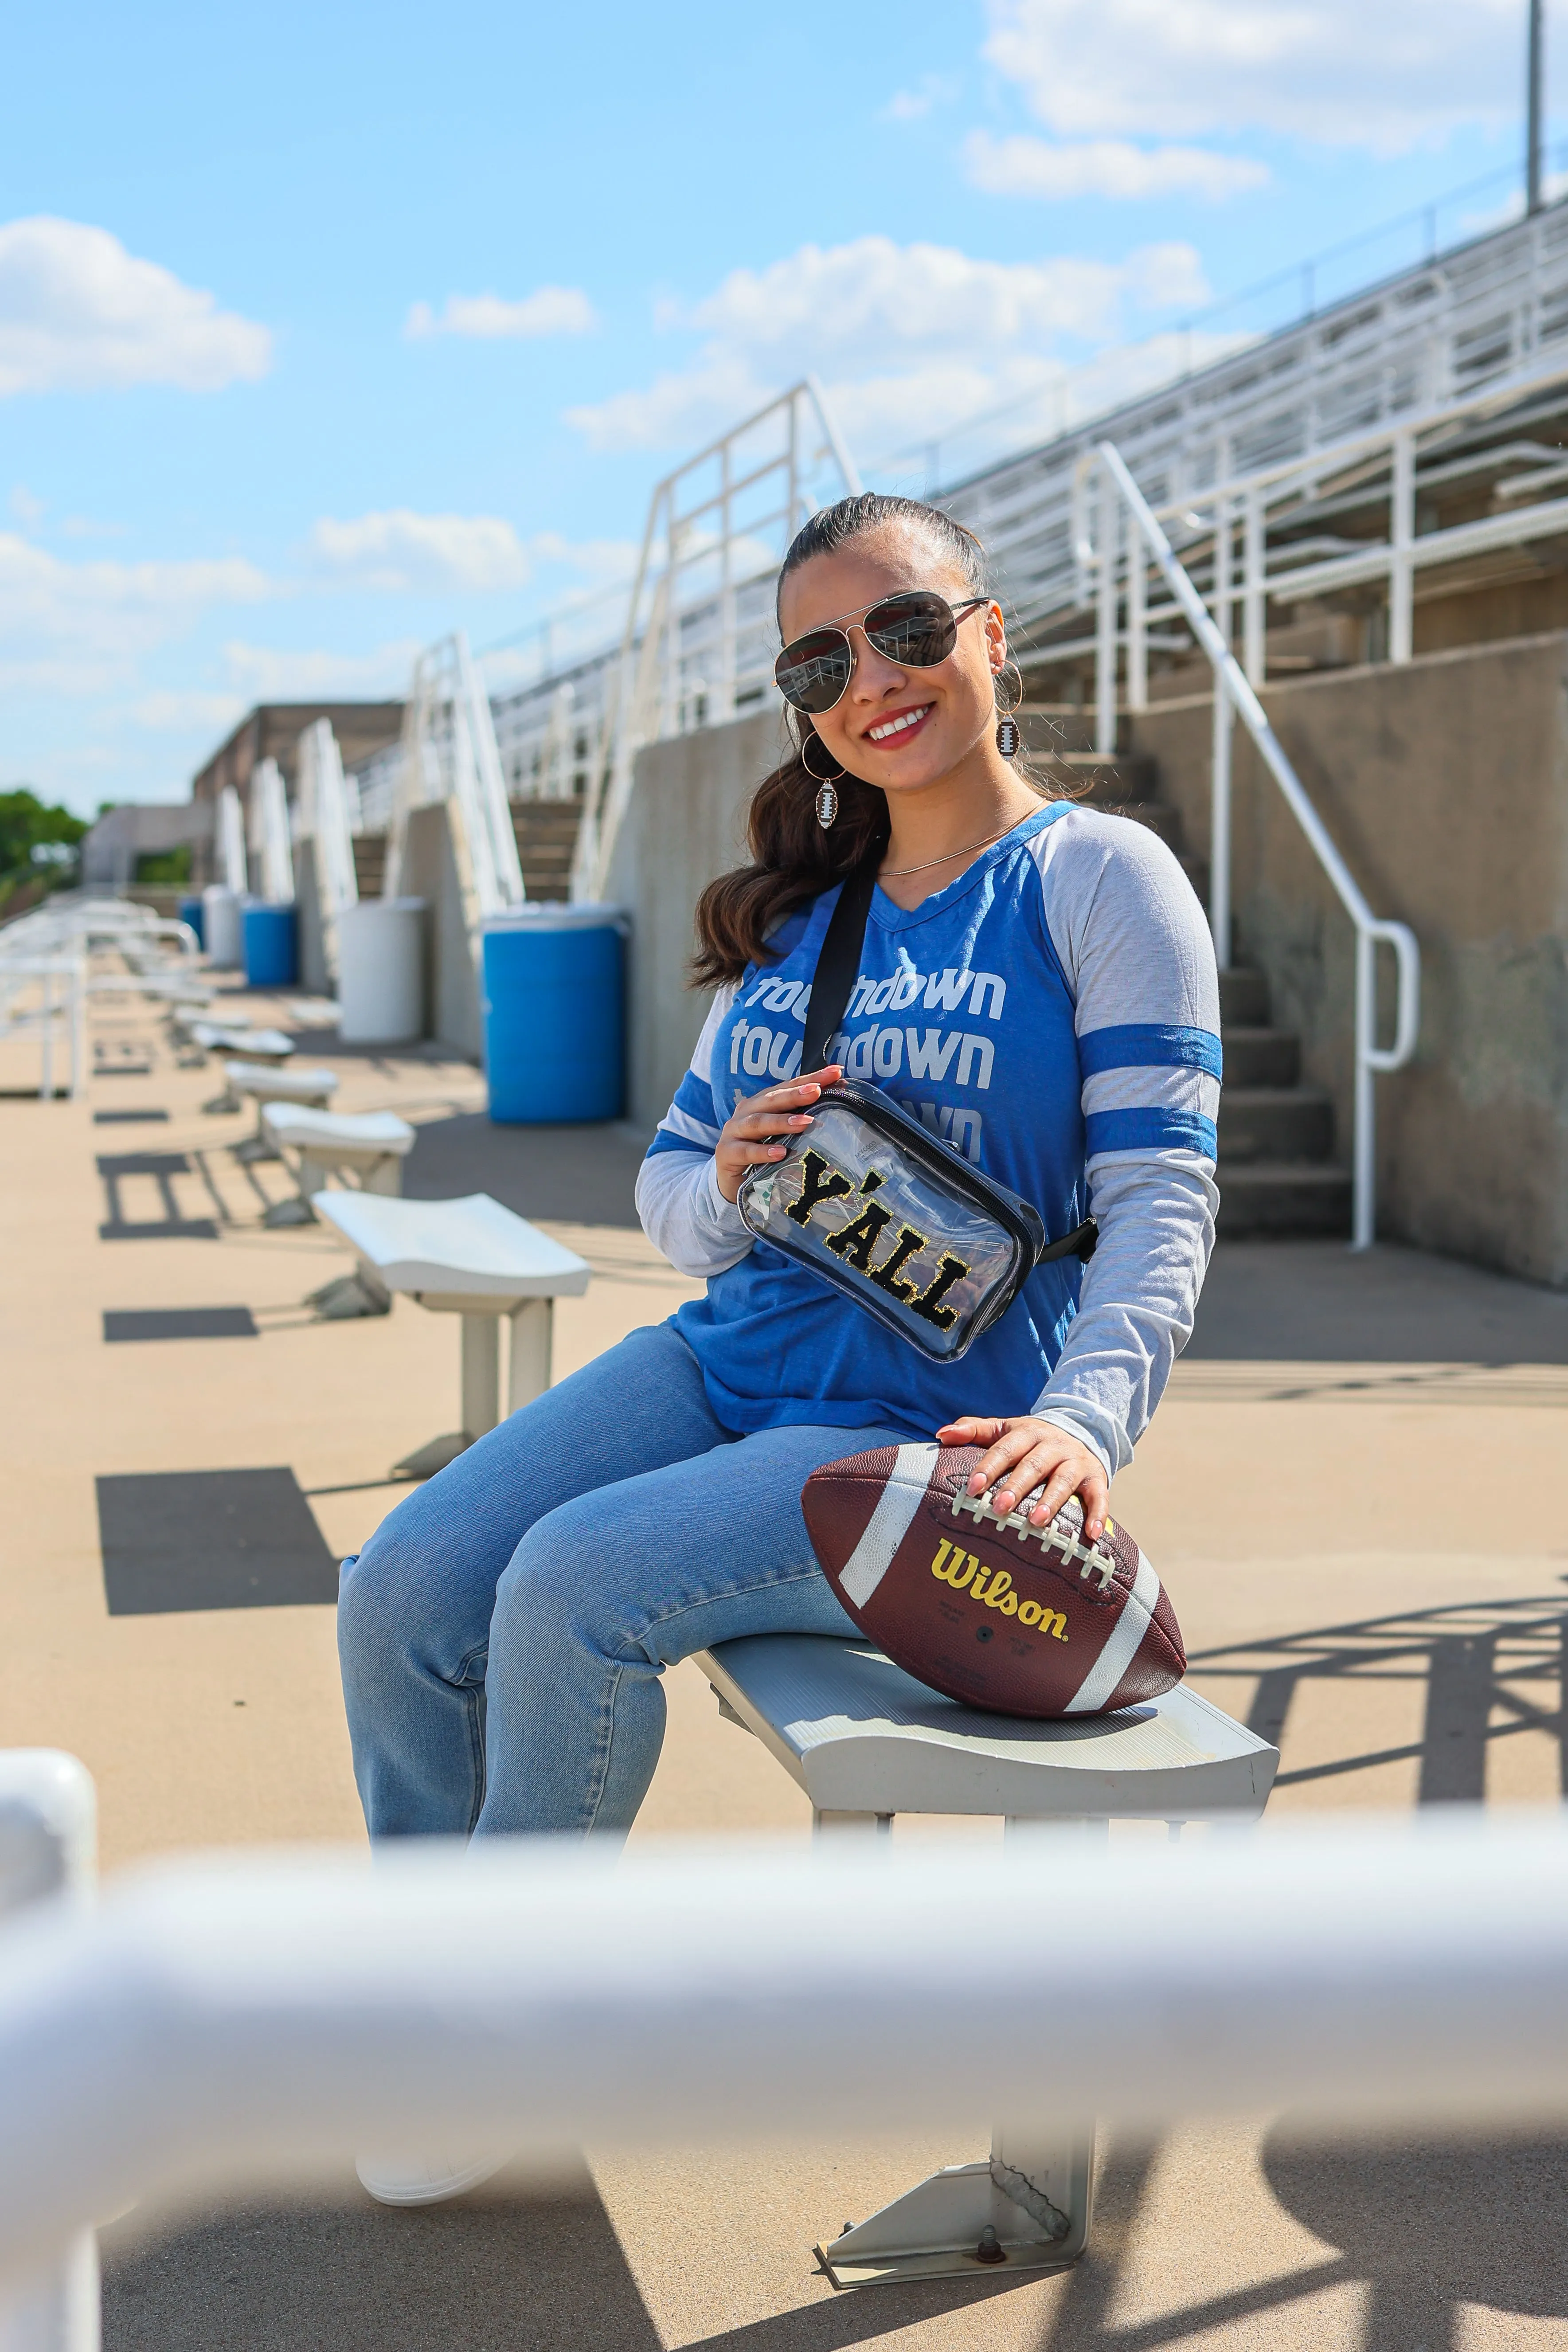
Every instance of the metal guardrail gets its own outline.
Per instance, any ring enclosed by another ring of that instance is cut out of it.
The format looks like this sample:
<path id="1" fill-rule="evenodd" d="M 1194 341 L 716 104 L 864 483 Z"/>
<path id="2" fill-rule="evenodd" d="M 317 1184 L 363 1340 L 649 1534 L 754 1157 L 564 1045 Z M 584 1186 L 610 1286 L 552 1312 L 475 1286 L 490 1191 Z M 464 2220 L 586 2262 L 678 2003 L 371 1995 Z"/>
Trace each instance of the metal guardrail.
<path id="1" fill-rule="evenodd" d="M 635 1848 L 619 1856 L 552 1839 L 463 1849 L 221 1856 L 125 1876 L 88 1916 L 46 1903 L 0 1934 L 0 2275 L 15 2300 L 59 2264 L 82 2227 L 104 2213 L 343 2168 L 355 2151 L 461 2137 L 543 2173 L 578 2147 L 730 2142 L 901 2128 L 1085 2115 L 1152 2128 L 1194 2116 L 1284 2107 L 1340 2130 L 1568 2119 L 1568 1833 L 1559 1810 L 1501 1816 L 1445 1808 L 1441 1817 L 1218 1832 L 1172 1849 L 1029 1831 L 998 1852 L 886 1852 L 870 1864 L 768 1842 Z"/>
<path id="2" fill-rule="evenodd" d="M 1238 714 L 1356 929 L 1352 1171 L 1352 1249 L 1366 1249 L 1375 1238 L 1374 1075 L 1402 1068 L 1415 1050 L 1420 1016 L 1420 952 L 1415 934 L 1405 923 L 1376 917 L 1321 819 L 1268 722 L 1257 694 L 1114 444 L 1104 440 L 1079 469 L 1099 467 L 1101 484 L 1097 554 L 1100 733 L 1115 748 L 1117 623 L 1122 569 L 1119 509 L 1124 509 L 1136 534 L 1124 565 L 1130 608 L 1129 637 L 1142 625 L 1145 565 L 1139 541 L 1147 551 L 1211 666 L 1215 682 L 1210 920 L 1217 961 L 1226 970 L 1231 955 L 1231 841 L 1230 754 L 1233 715 Z M 1377 1045 L 1376 947 L 1381 941 L 1394 951 L 1397 974 L 1395 1035 L 1391 1047 Z M 1135 676 L 1130 684 L 1129 699 L 1144 700 Z"/>

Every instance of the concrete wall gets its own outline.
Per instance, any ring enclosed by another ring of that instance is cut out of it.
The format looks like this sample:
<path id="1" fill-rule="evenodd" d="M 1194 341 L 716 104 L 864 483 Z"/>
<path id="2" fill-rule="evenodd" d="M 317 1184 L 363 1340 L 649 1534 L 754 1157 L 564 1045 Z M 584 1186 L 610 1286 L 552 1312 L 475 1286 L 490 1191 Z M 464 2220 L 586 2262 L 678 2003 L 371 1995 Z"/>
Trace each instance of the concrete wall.
<path id="1" fill-rule="evenodd" d="M 126 803 L 110 811 L 90 827 L 80 844 L 80 873 L 84 886 L 123 889 L 133 881 L 136 859 L 141 854 L 162 851 L 189 844 L 196 849 L 211 841 L 215 813 L 210 805 L 153 803 Z"/>
<path id="2" fill-rule="evenodd" d="M 781 720 L 776 710 L 651 746 L 638 756 L 630 807 L 616 843 L 606 896 L 633 913 L 628 976 L 628 1118 L 647 1129 L 658 1123 L 680 1081 L 711 1000 L 687 986 L 687 971 L 694 945 L 692 919 L 696 899 L 707 882 L 745 859 L 745 816 L 752 793 L 781 756 Z"/>
<path id="3" fill-rule="evenodd" d="M 425 963 L 426 995 L 426 1034 L 477 1063 L 483 1058 L 478 981 L 453 832 L 455 807 L 449 803 L 434 803 L 410 814 L 398 895 L 425 899 Z"/>
<path id="4" fill-rule="evenodd" d="M 1264 697 L 1270 721 L 1375 912 L 1409 922 L 1422 944 L 1423 1023 L 1415 1064 L 1378 1082 L 1379 1216 L 1383 1233 L 1552 1284 L 1568 1286 L 1568 635 L 1553 634 L 1420 657 L 1407 667 L 1349 669 L 1269 687 Z M 1341 1158 L 1348 1156 L 1351 1129 L 1352 930 L 1283 801 L 1239 726 L 1236 733 L 1234 850 L 1238 960 L 1268 972 L 1276 1024 L 1301 1031 L 1306 1076 L 1334 1094 Z M 1159 758 L 1163 795 L 1182 807 L 1189 847 L 1207 855 L 1211 703 L 1206 696 L 1167 702 L 1136 721 L 1135 746 Z M 1385 957 L 1384 1004 L 1392 1012 L 1392 960 Z"/>

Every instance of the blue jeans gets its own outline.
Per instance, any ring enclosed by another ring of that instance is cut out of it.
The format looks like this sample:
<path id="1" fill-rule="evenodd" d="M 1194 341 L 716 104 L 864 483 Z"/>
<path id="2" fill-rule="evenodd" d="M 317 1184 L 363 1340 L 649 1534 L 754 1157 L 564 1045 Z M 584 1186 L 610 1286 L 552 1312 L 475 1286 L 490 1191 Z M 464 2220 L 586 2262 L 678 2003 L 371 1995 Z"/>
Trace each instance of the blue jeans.
<path id="1" fill-rule="evenodd" d="M 715 1421 L 691 1348 L 668 1324 L 641 1330 L 508 1419 L 395 1508 L 360 1555 L 344 1562 L 339 1618 L 340 1656 L 357 1783 L 371 1835 L 626 1832 L 658 1764 L 665 1724 L 663 1667 L 717 1642 L 768 1632 L 845 1635 L 856 1631 L 816 1564 L 798 1501 L 806 1476 L 822 1463 L 900 1439 L 892 1429 L 796 1425 L 738 1438 Z"/>

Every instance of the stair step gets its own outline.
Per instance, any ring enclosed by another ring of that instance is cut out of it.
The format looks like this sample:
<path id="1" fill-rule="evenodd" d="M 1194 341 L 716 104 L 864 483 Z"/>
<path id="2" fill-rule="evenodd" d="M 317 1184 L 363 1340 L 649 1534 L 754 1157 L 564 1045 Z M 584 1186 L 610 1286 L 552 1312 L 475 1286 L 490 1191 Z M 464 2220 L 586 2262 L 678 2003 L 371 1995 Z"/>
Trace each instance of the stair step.
<path id="1" fill-rule="evenodd" d="M 1220 1171 L 1221 1202 L 1216 1224 L 1220 1236 L 1228 1239 L 1255 1235 L 1279 1237 L 1348 1235 L 1351 1230 L 1352 1182 L 1349 1171 L 1335 1166 L 1293 1160 L 1272 1161 L 1258 1160 Z"/>
<path id="2" fill-rule="evenodd" d="M 1259 1160 L 1327 1161 L 1333 1149 L 1333 1107 L 1330 1097 L 1301 1087 L 1226 1087 L 1222 1093 L 1218 1122 L 1218 1150 L 1222 1167 Z"/>
<path id="3" fill-rule="evenodd" d="M 510 805 L 527 897 L 534 902 L 563 902 L 569 898 L 571 874 L 582 817 L 582 803 L 575 801 L 512 801 Z"/>
<path id="4" fill-rule="evenodd" d="M 378 898 L 382 896 L 388 845 L 388 834 L 382 832 L 353 835 L 352 841 L 358 898 L 363 899 Z"/>
<path id="5" fill-rule="evenodd" d="M 1232 1024 L 1246 1027 L 1265 1027 L 1269 1024 L 1270 1011 L 1268 980 L 1264 972 L 1234 968 L 1219 972 L 1219 983 L 1222 1025 L 1227 1032 Z"/>
<path id="6" fill-rule="evenodd" d="M 1235 1088 L 1294 1087 L 1299 1084 L 1300 1066 L 1300 1039 L 1293 1033 L 1265 1026 L 1226 1025 L 1223 1039 L 1226 1085 Z"/>

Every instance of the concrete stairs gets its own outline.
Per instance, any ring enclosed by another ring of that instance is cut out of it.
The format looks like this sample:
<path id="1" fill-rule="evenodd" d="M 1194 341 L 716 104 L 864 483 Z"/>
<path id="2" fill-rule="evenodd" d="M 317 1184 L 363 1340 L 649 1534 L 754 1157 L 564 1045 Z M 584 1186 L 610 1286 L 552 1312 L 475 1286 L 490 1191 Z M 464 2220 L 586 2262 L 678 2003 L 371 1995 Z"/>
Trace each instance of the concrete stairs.
<path id="1" fill-rule="evenodd" d="M 1222 1235 L 1348 1236 L 1351 1229 L 1351 1181 L 1348 1171 L 1333 1163 L 1334 1118 L 1331 1097 L 1301 1084 L 1300 1038 L 1271 1024 L 1268 980 L 1260 971 L 1235 968 L 1219 975 L 1226 1073 L 1218 1120 L 1218 1181 L 1222 1197 L 1218 1225 Z"/>
<path id="2" fill-rule="evenodd" d="M 389 838 L 385 832 L 354 835 L 352 842 L 358 894 L 361 901 L 382 897 Z"/>
<path id="3" fill-rule="evenodd" d="M 1218 1123 L 1219 1230 L 1226 1236 L 1348 1236 L 1351 1227 L 1351 1183 L 1348 1171 L 1334 1163 L 1334 1116 L 1330 1097 L 1301 1083 L 1300 1037 L 1272 1025 L 1267 977 L 1261 971 L 1238 968 L 1220 974 L 1225 1074 Z M 1149 755 L 1123 749 L 1113 758 L 1057 745 L 1084 737 L 1065 713 L 1054 714 L 1048 765 L 1079 802 L 1143 824 L 1159 835 L 1178 856 L 1200 900 L 1207 903 L 1207 864 L 1187 853 L 1179 810 L 1159 799 L 1158 763 Z"/>
<path id="4" fill-rule="evenodd" d="M 568 898 L 571 871 L 581 822 L 582 803 L 576 801 L 522 800 L 510 804 L 527 897 L 531 901 L 561 902 Z"/>

